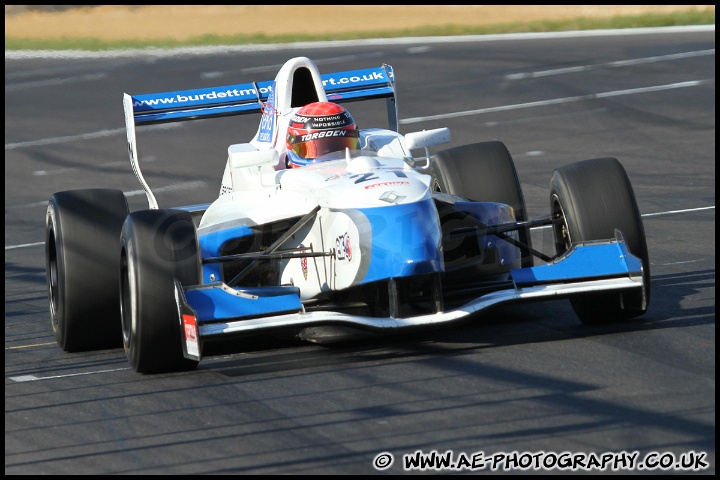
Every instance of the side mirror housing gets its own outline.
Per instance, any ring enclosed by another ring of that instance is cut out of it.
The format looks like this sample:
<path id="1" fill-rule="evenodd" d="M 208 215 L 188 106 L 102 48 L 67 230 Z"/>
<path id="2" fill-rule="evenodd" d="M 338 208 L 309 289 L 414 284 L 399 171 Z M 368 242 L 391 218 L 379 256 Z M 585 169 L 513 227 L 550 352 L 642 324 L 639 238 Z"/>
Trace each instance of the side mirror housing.
<path id="1" fill-rule="evenodd" d="M 437 145 L 446 144 L 450 142 L 450 132 L 448 127 L 409 133 L 404 136 L 406 149 L 411 150 L 421 148 L 425 148 Z"/>

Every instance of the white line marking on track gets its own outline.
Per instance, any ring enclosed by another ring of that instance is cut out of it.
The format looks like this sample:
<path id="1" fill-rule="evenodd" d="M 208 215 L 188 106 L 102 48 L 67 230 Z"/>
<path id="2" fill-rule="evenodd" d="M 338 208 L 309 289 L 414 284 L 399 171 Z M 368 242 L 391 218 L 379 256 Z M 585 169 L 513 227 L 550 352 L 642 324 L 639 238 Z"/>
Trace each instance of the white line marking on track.
<path id="1" fill-rule="evenodd" d="M 709 82 L 711 80 L 695 80 L 670 84 L 636 88 L 576 96 L 551 99 L 526 103 L 484 108 L 422 117 L 407 118 L 398 122 L 401 124 L 411 124 L 426 121 L 457 118 L 463 116 L 467 116 L 529 108 L 588 100 L 634 94 L 660 91 L 680 88 L 695 87 Z"/>
<path id="2" fill-rule="evenodd" d="M 709 49 L 698 51 L 648 57 L 610 62 L 601 64 L 578 66 L 523 73 L 507 74 L 505 78 L 511 80 L 531 78 L 571 73 L 601 69 L 606 68 L 612 68 L 643 64 L 664 61 L 689 58 L 700 56 L 715 55 L 715 49 Z"/>
<path id="3" fill-rule="evenodd" d="M 666 215 L 672 214 L 693 212 L 707 210 L 711 209 L 715 209 L 715 206 L 710 206 L 706 207 L 702 207 L 690 209 L 678 210 L 662 212 L 643 214 L 641 214 L 641 217 L 646 217 Z M 551 225 L 546 225 L 546 226 L 531 228 L 531 230 L 538 230 L 542 229 L 551 228 Z"/>
<path id="4" fill-rule="evenodd" d="M 654 264 L 651 262 L 652 265 L 665 266 L 674 265 L 685 264 L 702 262 L 706 262 L 708 260 L 706 259 L 698 259 L 696 260 L 682 261 L 666 263 L 664 264 Z"/>
<path id="5" fill-rule="evenodd" d="M 37 170 L 32 172 L 32 176 L 44 176 L 62 174 L 79 170 L 84 167 L 77 166 L 79 167 L 70 167 L 51 170 Z M 120 161 L 110 162 L 92 166 L 95 168 L 111 168 L 119 166 L 124 166 L 129 164 L 128 160 Z M 148 156 L 140 159 L 140 163 L 143 165 L 147 163 L 155 161 L 157 158 L 153 156 Z"/>
<path id="6" fill-rule="evenodd" d="M 5 150 L 13 150 L 13 149 L 48 145 L 100 138 L 104 138 L 121 134 L 126 134 L 126 128 L 122 128 L 101 130 L 99 131 L 76 135 L 48 138 L 39 140 L 13 143 L 5 144 Z M 155 125 L 139 127 L 137 131 L 146 130 L 164 130 L 181 127 L 181 124 L 167 124 L 163 125 Z"/>
<path id="7" fill-rule="evenodd" d="M 96 74 L 92 74 L 80 76 L 63 78 L 64 79 L 56 79 L 40 80 L 32 82 L 24 82 L 19 84 L 9 85 L 5 85 L 5 92 L 15 91 L 23 89 L 40 87 L 41 88 L 66 84 L 76 84 L 82 81 L 93 81 L 102 79 L 107 76 L 103 73 Z"/>
<path id="8" fill-rule="evenodd" d="M 166 192 L 199 188 L 203 187 L 207 182 L 197 180 L 199 181 L 192 181 L 169 185 L 164 187 L 154 188 L 152 192 Z M 47 206 L 48 201 L 41 201 L 28 204 L 6 207 L 6 210 L 14 210 L 23 208 Z M 145 194 L 145 190 L 131 190 L 123 193 L 127 196 L 133 196 Z"/>
<path id="9" fill-rule="evenodd" d="M 640 216 L 644 217 L 657 216 L 663 215 L 692 212 L 711 209 L 715 209 L 715 206 L 709 206 L 707 207 L 702 207 L 690 209 L 677 210 L 671 211 L 652 213 L 644 214 Z"/>
<path id="10" fill-rule="evenodd" d="M 32 176 L 44 176 L 62 174 L 71 172 L 79 170 L 82 167 L 68 167 L 66 168 L 57 169 L 51 170 L 37 170 L 32 172 Z M 99 168 L 105 168 L 126 165 L 129 161 L 119 161 L 98 165 L 96 166 Z"/>
<path id="11" fill-rule="evenodd" d="M 56 345 L 56 341 L 51 341 L 53 342 L 48 342 L 32 344 L 23 345 L 6 347 L 6 350 L 12 350 L 37 347 L 52 345 Z"/>
<path id="12" fill-rule="evenodd" d="M 36 242 L 34 243 L 30 243 L 17 245 L 5 246 L 5 251 L 13 249 L 31 247 L 36 246 L 45 245 L 45 242 Z"/>
<path id="13" fill-rule="evenodd" d="M 89 372 L 78 373 L 62 375 L 42 377 L 38 377 L 34 375 L 25 375 L 14 377 L 9 377 L 10 380 L 17 382 L 26 382 L 43 380 L 63 378 L 78 376 L 97 374 L 113 372 L 120 371 L 129 370 L 129 366 L 125 368 L 121 368 Z"/>

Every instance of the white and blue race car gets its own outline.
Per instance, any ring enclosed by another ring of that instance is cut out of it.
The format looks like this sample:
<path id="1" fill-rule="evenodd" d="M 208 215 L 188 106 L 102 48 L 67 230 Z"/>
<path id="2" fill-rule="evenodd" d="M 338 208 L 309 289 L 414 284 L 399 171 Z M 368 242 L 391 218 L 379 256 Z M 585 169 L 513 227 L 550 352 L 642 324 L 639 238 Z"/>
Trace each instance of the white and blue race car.
<path id="1" fill-rule="evenodd" d="M 148 198 L 148 208 L 131 212 L 122 190 L 92 189 L 57 192 L 50 198 L 46 218 L 46 263 L 52 325 L 58 345 L 65 351 L 87 351 L 123 345 L 130 364 L 136 372 L 151 373 L 191 370 L 198 365 L 209 342 L 261 334 L 288 335 L 314 342 L 330 342 L 364 334 L 399 332 L 464 322 L 499 304 L 568 298 L 581 321 L 591 323 L 628 319 L 645 313 L 650 299 L 649 257 L 642 223 L 631 184 L 622 165 L 614 158 L 591 159 L 556 168 L 550 183 L 550 212 L 546 218 L 528 219 L 516 168 L 504 143 L 493 141 L 452 147 L 430 154 L 430 148 L 450 142 L 448 128 L 399 134 L 394 73 L 390 66 L 322 75 L 311 59 L 300 57 L 286 61 L 273 81 L 123 97 L 130 163 Z M 250 142 L 230 145 L 219 196 L 209 204 L 161 208 L 143 176 L 138 161 L 135 126 L 241 114 L 260 114 L 260 125 Z M 386 98 L 389 128 L 360 129 L 360 150 L 336 152 L 325 161 L 298 168 L 282 168 L 285 135 L 291 115 L 307 103 L 360 101 Z M 552 226 L 556 253 L 550 256 L 532 247 L 530 228 Z"/>

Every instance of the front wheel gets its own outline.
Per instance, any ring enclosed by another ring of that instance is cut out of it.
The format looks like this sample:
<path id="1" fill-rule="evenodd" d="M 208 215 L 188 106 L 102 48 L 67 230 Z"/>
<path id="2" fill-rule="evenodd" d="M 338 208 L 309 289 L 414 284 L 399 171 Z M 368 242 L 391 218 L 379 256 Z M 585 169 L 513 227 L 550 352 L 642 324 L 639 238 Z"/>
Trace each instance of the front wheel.
<path id="1" fill-rule="evenodd" d="M 175 279 L 184 286 L 200 284 L 200 261 L 196 229 L 190 213 L 182 210 L 139 210 L 130 214 L 124 224 L 120 240 L 120 290 L 122 325 L 122 336 L 127 357 L 132 367 L 139 373 L 156 373 L 193 370 L 199 362 L 184 358 L 182 349 L 180 315 L 175 289 Z"/>
<path id="2" fill-rule="evenodd" d="M 528 218 L 523 193 L 514 162 L 505 144 L 499 141 L 490 141 L 459 146 L 439 151 L 432 157 L 428 173 L 432 176 L 431 189 L 433 193 L 445 193 L 480 202 L 494 202 L 512 206 L 516 222 L 525 222 Z M 518 240 L 529 247 L 522 251 L 522 267 L 528 267 L 534 265 L 534 258 L 530 252 L 531 244 L 531 235 L 529 227 L 518 228 Z"/>
<path id="3" fill-rule="evenodd" d="M 615 238 L 615 228 L 622 232 L 630 252 L 642 261 L 644 288 L 639 292 L 616 294 L 588 294 L 571 298 L 573 309 L 583 323 L 590 324 L 603 323 L 612 319 L 626 320 L 641 315 L 647 310 L 650 299 L 650 274 L 649 257 L 643 225 L 632 187 L 625 170 L 616 158 L 603 158 L 581 161 L 560 167 L 553 172 L 550 188 L 551 211 L 553 218 L 561 220 L 553 224 L 556 253 L 563 254 L 574 244 L 589 241 Z"/>

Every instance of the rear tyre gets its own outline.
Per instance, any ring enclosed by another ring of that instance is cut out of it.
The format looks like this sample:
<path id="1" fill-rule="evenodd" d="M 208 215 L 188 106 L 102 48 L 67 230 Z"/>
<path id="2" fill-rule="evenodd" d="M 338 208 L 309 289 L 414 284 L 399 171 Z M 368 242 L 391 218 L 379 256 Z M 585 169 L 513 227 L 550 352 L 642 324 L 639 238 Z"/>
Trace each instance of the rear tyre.
<path id="1" fill-rule="evenodd" d="M 120 260 L 117 247 L 123 223 L 128 214 L 127 202 L 122 190 L 106 189 L 83 189 L 56 193 L 50 198 L 46 213 L 46 226 L 45 247 L 46 271 L 52 327 L 58 344 L 63 350 L 69 352 L 94 350 L 119 347 L 122 339 L 120 317 L 118 272 Z"/>
<path id="2" fill-rule="evenodd" d="M 121 250 L 120 261 L 120 289 L 122 324 L 122 336 L 127 357 L 132 367 L 139 373 L 156 373 L 193 370 L 199 362 L 184 358 L 181 340 L 181 328 L 179 308 L 176 300 L 175 283 L 176 278 L 183 286 L 200 284 L 200 261 L 196 229 L 190 213 L 182 210 L 139 210 L 130 214 L 125 222 L 120 239 Z"/>
<path id="3" fill-rule="evenodd" d="M 571 298 L 571 304 L 578 317 L 585 324 L 603 323 L 615 319 L 626 320 L 643 314 L 647 309 L 650 299 L 650 276 L 649 257 L 642 220 L 631 184 L 625 170 L 616 158 L 601 158 L 578 162 L 563 166 L 553 172 L 550 188 L 551 202 L 551 212 L 554 218 L 563 220 L 555 223 L 553 228 L 556 252 L 561 254 L 567 251 L 574 243 L 615 238 L 614 229 L 622 231 L 630 253 L 642 259 L 644 288 L 642 292 L 615 294 L 594 294 Z"/>
<path id="4" fill-rule="evenodd" d="M 443 150 L 433 155 L 430 164 L 430 173 L 432 177 L 431 190 L 435 193 L 445 193 L 455 195 L 476 201 L 501 203 L 511 206 L 514 210 L 516 221 L 522 222 L 527 220 L 527 212 L 519 178 L 509 151 L 503 143 L 498 141 L 491 141 L 459 146 Z M 530 228 L 520 228 L 518 232 L 520 242 L 531 246 Z M 523 252 L 521 263 L 523 267 L 533 266 L 534 261 L 533 256 L 528 252 Z"/>

